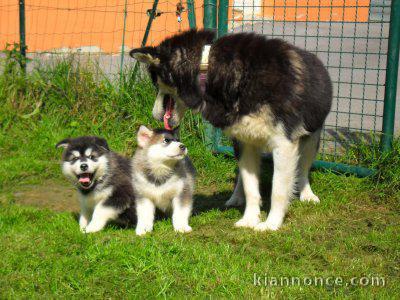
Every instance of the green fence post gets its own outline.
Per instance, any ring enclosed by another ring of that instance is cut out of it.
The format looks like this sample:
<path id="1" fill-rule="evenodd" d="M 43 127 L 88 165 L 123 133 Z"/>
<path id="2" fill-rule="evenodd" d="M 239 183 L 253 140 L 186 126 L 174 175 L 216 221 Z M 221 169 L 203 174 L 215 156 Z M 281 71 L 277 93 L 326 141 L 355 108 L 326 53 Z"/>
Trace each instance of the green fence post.
<path id="1" fill-rule="evenodd" d="M 20 65 L 24 72 L 26 72 L 26 41 L 25 20 L 25 0 L 19 0 L 19 25 L 20 45 L 20 52 L 21 56 Z"/>
<path id="2" fill-rule="evenodd" d="M 205 0 L 204 3 L 204 11 L 203 24 L 205 29 L 216 29 L 217 23 L 216 6 L 217 0 Z"/>
<path id="3" fill-rule="evenodd" d="M 203 24 L 205 29 L 215 30 L 217 25 L 217 19 L 216 6 L 217 0 L 204 0 L 204 11 Z M 215 128 L 208 122 L 205 121 L 205 143 L 208 148 L 212 151 L 216 151 L 218 146 L 217 133 Z"/>
<path id="4" fill-rule="evenodd" d="M 188 11 L 188 16 L 189 26 L 191 29 L 196 28 L 196 18 L 195 11 L 194 0 L 189 0 L 187 1 Z"/>
<path id="5" fill-rule="evenodd" d="M 123 78 L 123 67 L 125 51 L 125 40 L 126 28 L 127 10 L 127 0 L 125 0 L 124 7 L 124 14 L 123 27 L 122 42 L 121 51 L 120 70 L 120 80 L 124 79 Z"/>
<path id="6" fill-rule="evenodd" d="M 229 0 L 221 0 L 219 1 L 218 14 L 218 37 L 220 37 L 226 34 L 228 30 L 228 10 Z"/>
<path id="7" fill-rule="evenodd" d="M 228 29 L 228 10 L 229 0 L 220 0 L 218 8 L 218 27 L 217 31 L 218 37 L 221 37 L 227 33 Z M 214 128 L 211 124 L 207 124 L 206 131 L 206 138 L 211 145 L 211 150 L 215 152 L 219 152 L 220 143 L 222 135 L 222 131 L 218 128 Z"/>
<path id="8" fill-rule="evenodd" d="M 400 0 L 392 0 L 391 7 L 391 11 L 388 46 L 387 61 L 386 75 L 385 88 L 384 107 L 382 129 L 383 134 L 382 136 L 381 143 L 382 151 L 387 151 L 391 149 L 394 131 L 394 127 L 396 103 L 396 97 L 397 83 L 399 60 L 400 27 Z"/>

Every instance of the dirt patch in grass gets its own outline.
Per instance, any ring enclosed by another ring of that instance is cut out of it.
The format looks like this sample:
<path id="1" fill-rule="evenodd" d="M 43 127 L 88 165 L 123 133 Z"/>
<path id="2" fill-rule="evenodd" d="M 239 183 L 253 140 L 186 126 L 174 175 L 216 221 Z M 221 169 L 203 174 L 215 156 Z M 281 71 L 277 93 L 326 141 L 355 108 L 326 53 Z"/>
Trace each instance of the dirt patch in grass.
<path id="1" fill-rule="evenodd" d="M 22 186 L 19 190 L 10 193 L 13 200 L 16 204 L 48 209 L 59 212 L 65 211 L 72 212 L 79 212 L 79 201 L 75 189 L 67 183 L 57 182 L 49 180 L 39 185 L 30 185 Z M 224 204 L 229 197 L 232 191 L 229 190 L 219 191 L 217 186 L 211 186 L 203 187 L 198 187 L 198 192 L 195 196 L 194 214 L 200 213 L 207 210 L 214 209 L 225 209 Z"/>
<path id="2" fill-rule="evenodd" d="M 37 207 L 41 208 L 45 208 L 56 211 L 66 211 L 75 212 L 79 211 L 79 203 L 77 197 L 76 192 L 73 187 L 57 182 L 47 181 L 40 185 L 31 185 L 23 187 L 17 191 L 12 193 L 13 199 L 17 204 Z"/>

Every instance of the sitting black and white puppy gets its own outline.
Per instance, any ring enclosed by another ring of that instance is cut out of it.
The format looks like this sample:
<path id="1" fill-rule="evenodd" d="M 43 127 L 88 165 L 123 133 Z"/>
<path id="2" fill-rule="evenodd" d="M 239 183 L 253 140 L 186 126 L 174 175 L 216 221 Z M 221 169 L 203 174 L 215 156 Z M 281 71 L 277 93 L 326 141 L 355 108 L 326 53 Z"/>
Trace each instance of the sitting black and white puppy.
<path id="1" fill-rule="evenodd" d="M 142 235 L 152 231 L 154 222 L 155 210 L 157 208 L 165 212 L 172 209 L 172 221 L 175 232 L 189 232 L 193 229 L 189 226 L 189 218 L 191 214 L 193 200 L 192 197 L 194 189 L 195 177 L 195 170 L 187 154 L 187 150 L 184 144 L 180 142 L 177 129 L 171 131 L 162 129 L 153 130 L 141 125 L 137 135 L 138 148 L 133 158 L 132 180 L 136 201 L 137 222 L 136 235 Z"/>
<path id="2" fill-rule="evenodd" d="M 102 230 L 109 221 L 114 221 L 124 224 L 130 224 L 135 222 L 135 209 L 133 188 L 131 182 L 131 161 L 111 151 L 105 139 L 94 136 L 84 136 L 75 138 L 68 138 L 61 141 L 55 146 L 65 148 L 62 158 L 62 170 L 64 175 L 71 180 L 77 188 L 80 201 L 81 209 L 79 224 L 82 231 L 87 233 L 96 232 Z"/>

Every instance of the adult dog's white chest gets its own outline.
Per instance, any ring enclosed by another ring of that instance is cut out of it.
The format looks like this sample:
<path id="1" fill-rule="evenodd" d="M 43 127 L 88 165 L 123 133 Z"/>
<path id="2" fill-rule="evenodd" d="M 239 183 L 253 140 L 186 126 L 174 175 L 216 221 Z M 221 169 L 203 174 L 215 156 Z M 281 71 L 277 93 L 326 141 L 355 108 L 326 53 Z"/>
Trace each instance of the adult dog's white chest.
<path id="1" fill-rule="evenodd" d="M 264 106 L 258 112 L 243 116 L 236 122 L 231 126 L 225 129 L 224 133 L 231 137 L 236 139 L 244 143 L 251 144 L 259 146 L 266 146 L 270 138 L 276 135 L 280 128 L 274 124 L 271 112 L 268 107 Z"/>
<path id="2" fill-rule="evenodd" d="M 134 186 L 135 193 L 140 197 L 146 198 L 151 200 L 155 205 L 155 206 L 164 211 L 170 208 L 171 204 L 173 198 L 177 196 L 182 192 L 184 183 L 179 177 L 174 175 L 170 178 L 164 183 L 159 185 L 149 181 L 143 174 L 136 174 L 135 177 L 136 178 Z"/>

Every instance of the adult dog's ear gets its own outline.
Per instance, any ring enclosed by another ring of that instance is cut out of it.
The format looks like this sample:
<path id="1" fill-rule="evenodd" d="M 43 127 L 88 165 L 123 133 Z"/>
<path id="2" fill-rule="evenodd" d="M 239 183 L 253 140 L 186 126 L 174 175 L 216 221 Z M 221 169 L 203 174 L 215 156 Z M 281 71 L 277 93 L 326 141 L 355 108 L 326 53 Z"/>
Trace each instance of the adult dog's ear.
<path id="1" fill-rule="evenodd" d="M 159 54 L 158 56 L 157 49 L 154 47 L 141 47 L 143 48 L 139 48 L 131 50 L 130 53 L 129 53 L 131 57 L 136 59 L 140 62 L 145 63 L 149 65 L 159 65 L 160 63 Z"/>
<path id="2" fill-rule="evenodd" d="M 70 143 L 71 139 L 69 138 L 65 138 L 67 139 L 64 139 L 57 143 L 55 147 L 58 148 L 67 148 Z"/>

